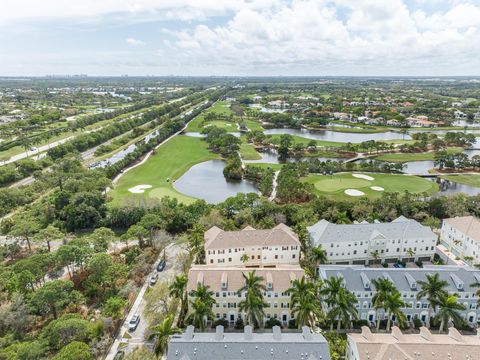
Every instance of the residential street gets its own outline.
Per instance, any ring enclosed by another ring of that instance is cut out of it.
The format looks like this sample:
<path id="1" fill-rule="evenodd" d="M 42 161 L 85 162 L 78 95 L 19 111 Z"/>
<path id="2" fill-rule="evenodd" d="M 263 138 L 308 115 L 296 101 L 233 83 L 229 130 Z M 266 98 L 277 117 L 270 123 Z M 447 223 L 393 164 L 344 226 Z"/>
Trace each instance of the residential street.
<path id="1" fill-rule="evenodd" d="M 127 343 L 127 345 L 122 347 L 121 348 L 126 354 L 138 346 L 144 345 L 148 342 L 145 339 L 148 326 L 144 313 L 145 304 L 144 295 L 148 288 L 149 275 L 145 280 L 145 282 L 138 295 L 122 326 L 120 331 L 105 359 L 108 360 L 112 360 L 119 349 L 120 343 Z M 175 261 L 178 254 L 186 250 L 181 245 L 171 244 L 166 249 L 166 255 L 167 259 L 164 271 L 160 272 L 157 284 L 160 282 L 171 279 L 176 275 L 180 274 L 181 270 L 180 265 Z M 140 315 L 141 319 L 136 330 L 133 332 L 128 332 L 128 323 L 133 315 L 137 313 Z M 153 269 L 152 272 L 156 272 L 156 267 L 163 254 L 163 252 L 157 260 Z M 123 338 L 124 333 L 130 333 L 131 339 Z"/>

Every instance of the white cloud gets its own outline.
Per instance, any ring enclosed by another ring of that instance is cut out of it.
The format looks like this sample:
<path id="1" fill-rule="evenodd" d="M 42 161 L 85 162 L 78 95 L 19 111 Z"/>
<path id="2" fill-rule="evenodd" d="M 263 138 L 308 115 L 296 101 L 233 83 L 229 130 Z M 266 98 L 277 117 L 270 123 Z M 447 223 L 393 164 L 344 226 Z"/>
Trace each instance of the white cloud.
<path id="1" fill-rule="evenodd" d="M 126 39 L 126 43 L 129 45 L 134 46 L 138 46 L 145 45 L 145 42 L 131 37 L 130 37 Z"/>

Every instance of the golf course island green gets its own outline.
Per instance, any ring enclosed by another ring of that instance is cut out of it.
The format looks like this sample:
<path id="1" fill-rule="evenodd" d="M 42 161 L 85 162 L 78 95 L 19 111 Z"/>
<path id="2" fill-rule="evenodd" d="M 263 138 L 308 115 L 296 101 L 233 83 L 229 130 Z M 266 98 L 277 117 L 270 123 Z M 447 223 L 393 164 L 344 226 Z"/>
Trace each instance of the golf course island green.
<path id="1" fill-rule="evenodd" d="M 366 174 L 358 173 L 340 173 L 332 175 L 310 175 L 301 180 L 313 184 L 316 194 L 329 197 L 338 200 L 351 200 L 365 198 L 375 198 L 380 197 L 383 192 L 397 192 L 402 193 L 406 191 L 413 193 L 424 193 L 431 194 L 438 191 L 438 185 L 431 181 L 415 176 L 378 173 L 370 173 Z"/>
<path id="2" fill-rule="evenodd" d="M 127 172 L 122 176 L 109 194 L 112 198 L 112 203 L 116 204 L 148 199 L 160 199 L 166 196 L 177 198 L 180 202 L 190 203 L 196 199 L 180 193 L 174 189 L 172 182 L 179 178 L 190 168 L 194 165 L 201 162 L 214 159 L 219 159 L 219 155 L 213 153 L 208 150 L 206 142 L 198 138 L 180 135 L 173 138 L 159 148 L 155 154 L 149 157 L 147 161 L 141 165 Z"/>

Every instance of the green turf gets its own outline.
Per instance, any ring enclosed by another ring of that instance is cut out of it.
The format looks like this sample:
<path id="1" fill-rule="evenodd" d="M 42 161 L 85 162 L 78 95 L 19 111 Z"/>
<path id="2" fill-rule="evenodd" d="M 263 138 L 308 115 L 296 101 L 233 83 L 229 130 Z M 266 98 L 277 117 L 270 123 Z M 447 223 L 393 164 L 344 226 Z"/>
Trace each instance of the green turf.
<path id="1" fill-rule="evenodd" d="M 262 163 L 249 163 L 251 164 L 247 164 L 247 166 L 257 166 L 266 169 L 272 169 L 275 171 L 280 170 L 283 166 L 283 164 Z"/>
<path id="2" fill-rule="evenodd" d="M 341 147 L 345 145 L 345 143 L 339 142 L 316 140 L 316 142 L 317 146 L 334 147 Z M 312 140 L 307 138 L 295 135 L 291 135 L 293 138 L 295 143 L 301 143 L 305 145 L 306 146 Z M 271 134 L 273 135 L 269 135 L 273 140 L 275 143 L 279 143 L 281 135 L 279 134 Z"/>
<path id="3" fill-rule="evenodd" d="M 209 113 L 213 113 L 219 115 L 229 115 L 233 114 L 229 106 L 229 103 L 225 101 L 218 101 L 209 108 L 194 118 L 188 125 L 186 131 L 191 132 L 201 132 L 205 125 L 207 125 L 216 121 L 204 123 L 204 116 Z M 232 131 L 237 131 L 237 126 L 232 121 L 232 126 L 227 128 L 227 130 Z M 221 123 L 228 123 L 230 122 L 224 121 L 218 121 Z"/>
<path id="4" fill-rule="evenodd" d="M 369 187 L 374 186 L 383 187 L 385 192 L 397 192 L 401 193 L 408 191 L 411 193 L 421 193 L 425 192 L 430 194 L 438 190 L 438 185 L 431 181 L 415 176 L 374 173 L 368 173 L 364 174 L 374 178 L 374 180 L 367 180 L 353 177 L 352 173 L 341 173 L 330 176 L 318 175 L 310 175 L 301 180 L 314 185 L 315 192 L 320 195 L 326 196 L 338 200 L 354 200 L 364 198 L 377 198 L 381 196 L 382 191 L 374 191 Z M 355 197 L 347 195 L 343 192 L 347 189 L 351 189 L 360 190 L 366 194 L 363 196 Z"/>
<path id="5" fill-rule="evenodd" d="M 263 131 L 264 129 L 259 122 L 252 120 L 247 119 L 243 119 L 243 120 L 247 126 L 250 131 Z"/>
<path id="6" fill-rule="evenodd" d="M 400 162 L 419 161 L 434 160 L 435 152 L 423 152 L 421 153 L 396 153 L 384 154 L 375 158 L 379 160 L 391 162 Z M 454 148 L 448 148 L 446 152 L 453 153 L 459 153 L 463 151 L 463 148 L 456 147 Z"/>
<path id="7" fill-rule="evenodd" d="M 240 154 L 243 160 L 260 160 L 262 157 L 255 149 L 253 145 L 244 143 L 242 143 L 240 147 Z"/>
<path id="8" fill-rule="evenodd" d="M 138 198 L 150 198 L 159 199 L 165 196 L 175 197 L 180 201 L 186 203 L 192 203 L 195 199 L 177 192 L 172 185 L 172 181 L 176 180 L 195 164 L 205 161 L 219 158 L 219 156 L 210 152 L 207 148 L 207 144 L 202 139 L 180 135 L 173 138 L 158 149 L 156 154 L 152 156 L 143 164 L 124 174 L 120 179 L 113 190 L 108 194 L 112 196 L 114 205 L 124 202 L 129 202 L 133 199 Z M 153 187 L 140 194 L 131 194 L 128 189 L 138 185 L 150 185 Z M 169 177 L 170 181 L 166 182 Z"/>
<path id="9" fill-rule="evenodd" d="M 441 178 L 458 183 L 467 185 L 475 187 L 480 187 L 480 175 L 466 174 L 464 175 L 444 175 L 440 176 Z"/>

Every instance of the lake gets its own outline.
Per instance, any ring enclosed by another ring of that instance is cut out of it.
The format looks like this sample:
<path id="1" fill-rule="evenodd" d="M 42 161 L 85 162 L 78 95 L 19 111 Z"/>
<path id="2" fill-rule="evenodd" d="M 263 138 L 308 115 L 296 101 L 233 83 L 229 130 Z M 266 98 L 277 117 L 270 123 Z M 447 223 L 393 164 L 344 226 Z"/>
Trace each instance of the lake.
<path id="1" fill-rule="evenodd" d="M 209 203 L 216 204 L 222 202 L 229 197 L 235 196 L 238 193 L 249 193 L 251 192 L 259 194 L 258 190 L 252 182 L 244 180 L 240 181 L 227 181 L 222 173 L 226 163 L 221 160 L 210 160 L 193 166 L 177 180 L 173 184 L 174 188 L 183 194 L 196 198 L 205 200 Z"/>

